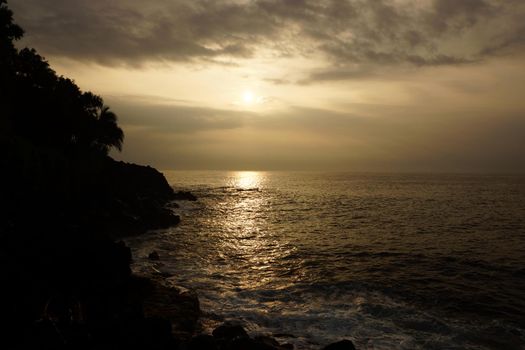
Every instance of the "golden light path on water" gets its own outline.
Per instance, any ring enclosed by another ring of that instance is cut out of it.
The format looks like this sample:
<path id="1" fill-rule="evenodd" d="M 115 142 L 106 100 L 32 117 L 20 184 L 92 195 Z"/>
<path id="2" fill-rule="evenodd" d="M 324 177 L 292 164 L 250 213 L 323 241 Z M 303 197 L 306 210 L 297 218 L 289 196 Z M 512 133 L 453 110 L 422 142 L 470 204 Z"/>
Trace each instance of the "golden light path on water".
<path id="1" fill-rule="evenodd" d="M 509 235 L 509 230 L 524 228 L 523 177 L 454 175 L 404 175 L 286 172 L 225 172 L 168 172 L 168 180 L 177 189 L 191 190 L 199 199 L 194 202 L 181 202 L 177 210 L 182 218 L 180 225 L 148 236 L 140 236 L 129 241 L 135 258 L 134 271 L 147 274 L 165 273 L 173 283 L 197 291 L 203 312 L 203 327 L 209 332 L 224 321 L 241 322 L 253 334 L 292 334 L 297 349 L 319 349 L 322 345 L 345 338 L 355 339 L 359 348 L 397 349 L 402 341 L 407 349 L 483 348 L 478 341 L 488 334 L 504 348 L 523 348 L 523 340 L 509 336 L 522 319 L 521 292 L 523 261 L 523 234 Z M 150 261 L 147 255 L 158 250 L 161 261 Z M 485 320 L 498 320 L 493 328 L 487 326 Z M 471 323 L 470 319 L 474 314 L 480 322 Z"/>
<path id="2" fill-rule="evenodd" d="M 247 171 L 233 173 L 228 186 L 235 190 L 236 202 L 225 213 L 222 230 L 225 234 L 221 239 L 221 244 L 217 247 L 219 254 L 223 254 L 229 259 L 233 259 L 237 271 L 238 287 L 243 288 L 255 288 L 272 283 L 276 276 L 275 264 L 285 256 L 289 255 L 294 249 L 287 244 L 285 239 L 277 239 L 278 232 L 269 228 L 268 216 L 270 203 L 268 197 L 263 193 L 266 179 L 264 172 Z"/>
<path id="3" fill-rule="evenodd" d="M 265 181 L 263 172 L 251 171 L 240 171 L 234 173 L 232 180 L 231 186 L 241 190 L 259 190 L 259 188 L 263 183 Z"/>

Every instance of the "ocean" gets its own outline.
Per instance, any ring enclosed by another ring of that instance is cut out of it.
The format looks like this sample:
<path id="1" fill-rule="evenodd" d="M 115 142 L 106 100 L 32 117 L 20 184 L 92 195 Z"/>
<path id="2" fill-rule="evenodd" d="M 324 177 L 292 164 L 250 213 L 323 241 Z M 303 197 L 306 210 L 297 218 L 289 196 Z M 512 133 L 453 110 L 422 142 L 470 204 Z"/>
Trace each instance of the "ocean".
<path id="1" fill-rule="evenodd" d="M 179 202 L 180 208 L 174 209 L 181 217 L 181 225 L 126 240 L 133 250 L 135 271 L 147 274 L 154 268 L 170 275 L 173 283 L 197 291 L 204 314 L 203 325 L 205 332 L 225 320 L 241 322 L 251 334 L 275 335 L 280 342 L 294 343 L 297 349 L 316 348 L 344 338 L 351 339 L 358 349 L 525 349 L 525 176 L 482 175 L 378 174 L 303 172 L 201 172 L 165 171 L 166 178 L 176 190 L 189 190 L 199 198 L 197 202 Z M 150 251 L 157 251 L 162 259 L 157 262 L 146 259 Z"/>

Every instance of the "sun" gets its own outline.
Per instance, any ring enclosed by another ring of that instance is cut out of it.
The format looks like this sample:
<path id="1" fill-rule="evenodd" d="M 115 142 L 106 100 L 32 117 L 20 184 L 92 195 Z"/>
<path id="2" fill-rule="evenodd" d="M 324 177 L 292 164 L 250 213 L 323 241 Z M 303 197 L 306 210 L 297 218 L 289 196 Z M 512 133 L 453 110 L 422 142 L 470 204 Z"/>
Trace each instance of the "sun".
<path id="1" fill-rule="evenodd" d="M 255 97 L 253 93 L 251 91 L 247 90 L 243 92 L 243 102 L 246 104 L 251 104 L 255 102 Z"/>

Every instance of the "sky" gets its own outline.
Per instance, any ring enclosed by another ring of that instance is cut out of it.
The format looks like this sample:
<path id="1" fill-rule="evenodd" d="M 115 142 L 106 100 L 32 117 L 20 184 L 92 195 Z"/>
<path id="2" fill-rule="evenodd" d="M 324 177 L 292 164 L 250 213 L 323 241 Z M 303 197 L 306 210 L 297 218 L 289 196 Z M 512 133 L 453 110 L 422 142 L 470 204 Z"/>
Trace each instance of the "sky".
<path id="1" fill-rule="evenodd" d="M 19 46 L 35 47 L 58 73 L 74 79 L 81 88 L 99 94 L 117 115 L 126 135 L 122 153 L 112 153 L 115 158 L 165 169 L 278 170 L 323 170 L 389 172 L 525 172 L 525 0 L 107 0 L 9 0 L 16 21 L 27 32 Z"/>

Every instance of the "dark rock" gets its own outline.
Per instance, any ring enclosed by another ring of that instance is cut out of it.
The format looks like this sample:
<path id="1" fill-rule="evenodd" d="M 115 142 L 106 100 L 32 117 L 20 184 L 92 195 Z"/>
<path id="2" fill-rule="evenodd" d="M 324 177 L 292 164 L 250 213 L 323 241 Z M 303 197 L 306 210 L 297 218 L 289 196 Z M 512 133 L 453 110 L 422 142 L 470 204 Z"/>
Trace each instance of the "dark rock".
<path id="1" fill-rule="evenodd" d="M 152 272 L 151 273 L 158 276 L 165 278 L 168 278 L 173 277 L 173 274 L 170 272 L 164 269 L 160 270 L 154 266 L 150 266 Z"/>
<path id="2" fill-rule="evenodd" d="M 187 346 L 188 350 L 217 350 L 218 348 L 216 341 L 214 337 L 209 335 L 197 335 L 191 339 Z"/>
<path id="3" fill-rule="evenodd" d="M 172 330 L 175 335 L 182 339 L 190 339 L 197 326 L 201 311 L 197 295 L 193 292 L 181 288 L 162 278 L 148 280 L 149 284 L 143 304 L 145 317 L 158 317 L 166 319 L 170 321 L 172 325 Z"/>
<path id="4" fill-rule="evenodd" d="M 226 339 L 230 340 L 236 338 L 249 338 L 247 333 L 242 326 L 238 325 L 225 323 L 225 324 L 221 325 L 213 330 L 212 335 L 217 339 Z"/>
<path id="5" fill-rule="evenodd" d="M 281 346 L 280 345 L 279 342 L 275 339 L 271 337 L 267 336 L 257 336 L 253 339 L 256 340 L 258 342 L 266 344 L 270 346 L 277 347 Z"/>
<path id="6" fill-rule="evenodd" d="M 45 306 L 44 313 L 44 319 L 53 321 L 61 324 L 65 324 L 69 323 L 74 320 L 78 320 L 78 316 L 76 316 L 80 314 L 80 308 L 79 303 L 70 297 L 62 295 L 52 295 L 48 300 Z"/>
<path id="7" fill-rule="evenodd" d="M 142 327 L 145 331 L 146 336 L 146 340 L 150 343 L 149 348 L 167 348 L 168 344 L 173 343 L 172 333 L 171 332 L 172 326 L 170 321 L 164 318 L 158 317 L 151 317 L 146 319 L 143 327 Z M 153 342 L 158 346 L 154 347 L 152 343 Z"/>
<path id="8" fill-rule="evenodd" d="M 281 348 L 284 349 L 292 350 L 294 349 L 294 345 L 290 343 L 284 343 L 286 344 L 281 344 Z"/>
<path id="9" fill-rule="evenodd" d="M 177 203 L 173 201 L 169 202 L 168 202 L 166 206 L 171 209 L 175 209 L 180 208 L 180 205 Z"/>
<path id="10" fill-rule="evenodd" d="M 106 175 L 113 177 L 111 184 L 113 185 L 112 190 L 115 194 L 127 197 L 131 195 L 134 197 L 150 197 L 171 199 L 174 194 L 173 190 L 161 172 L 149 166 L 144 166 L 131 163 L 127 163 L 120 161 L 113 161 L 111 166 L 107 168 L 110 173 Z"/>
<path id="11" fill-rule="evenodd" d="M 228 349 L 231 350 L 278 350 L 279 348 L 278 346 L 274 346 L 266 343 L 266 342 L 248 338 L 234 338 L 229 345 Z"/>
<path id="12" fill-rule="evenodd" d="M 150 253 L 149 252 L 148 258 L 149 260 L 153 260 L 156 261 L 160 260 L 160 258 L 159 254 L 155 251 L 154 251 Z"/>
<path id="13" fill-rule="evenodd" d="M 38 349 L 61 349 L 64 345 L 64 340 L 61 336 L 56 328 L 51 321 L 39 321 L 34 324 L 28 331 L 24 338 L 20 340 L 23 347 Z"/>
<path id="14" fill-rule="evenodd" d="M 109 158 L 104 161 L 93 164 L 81 164 L 76 172 L 78 179 L 72 182 L 79 183 L 75 186 L 83 188 L 78 195 L 80 203 L 85 202 L 89 204 L 88 208 L 82 208 L 81 213 L 85 217 L 80 224 L 108 234 L 114 237 L 119 237 L 139 234 L 151 229 L 158 229 L 177 225 L 181 219 L 166 205 L 173 199 L 174 193 L 162 174 L 152 167 L 115 161 Z M 101 178 L 102 180 L 92 180 L 93 183 L 86 184 L 91 178 L 96 179 Z M 89 176 L 82 174 L 89 173 Z"/>
<path id="15" fill-rule="evenodd" d="M 174 193 L 173 198 L 175 200 L 181 200 L 196 201 L 197 199 L 197 197 L 190 192 L 188 191 L 179 191 Z"/>
<path id="16" fill-rule="evenodd" d="M 277 338 L 296 338 L 296 336 L 292 334 L 284 333 L 274 333 L 273 336 Z"/>
<path id="17" fill-rule="evenodd" d="M 356 349 L 353 343 L 349 340 L 343 340 L 330 344 L 323 348 L 323 350 L 356 350 Z"/>

